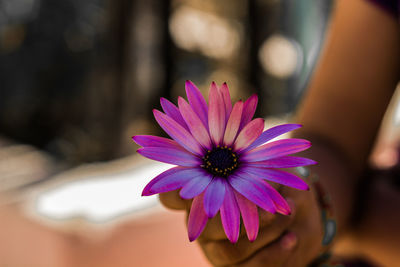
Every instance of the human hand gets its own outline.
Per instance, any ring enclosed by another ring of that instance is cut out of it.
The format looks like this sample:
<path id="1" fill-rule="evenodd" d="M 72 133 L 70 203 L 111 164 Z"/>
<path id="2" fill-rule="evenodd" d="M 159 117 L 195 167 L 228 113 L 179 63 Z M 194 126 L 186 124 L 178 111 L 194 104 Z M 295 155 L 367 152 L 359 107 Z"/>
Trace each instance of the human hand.
<path id="1" fill-rule="evenodd" d="M 216 216 L 208 222 L 204 231 L 198 239 L 200 245 L 205 254 L 212 264 L 216 266 L 244 266 L 248 267 L 259 266 L 278 266 L 303 267 L 311 262 L 327 248 L 322 248 L 322 239 L 323 235 L 321 215 L 319 205 L 313 188 L 308 192 L 301 191 L 287 187 L 282 187 L 278 189 L 282 195 L 287 199 L 292 211 L 291 215 L 272 214 L 260 209 L 260 227 L 258 236 L 255 241 L 251 242 L 247 239 L 243 226 L 238 242 L 233 244 L 227 239 L 222 227 L 220 216 Z M 160 200 L 166 206 L 173 209 L 184 209 L 189 211 L 190 207 L 190 201 L 180 199 L 177 191 L 160 194 Z"/>

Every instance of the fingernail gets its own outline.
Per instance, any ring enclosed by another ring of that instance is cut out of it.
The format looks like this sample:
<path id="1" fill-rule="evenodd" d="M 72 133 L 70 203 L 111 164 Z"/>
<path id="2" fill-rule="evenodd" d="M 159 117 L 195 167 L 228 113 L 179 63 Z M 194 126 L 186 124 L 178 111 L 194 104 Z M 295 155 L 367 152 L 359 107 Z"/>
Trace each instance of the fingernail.
<path id="1" fill-rule="evenodd" d="M 297 244 L 298 239 L 297 238 L 296 234 L 293 232 L 287 232 L 281 239 L 280 244 L 283 249 L 288 250 L 292 250 Z"/>

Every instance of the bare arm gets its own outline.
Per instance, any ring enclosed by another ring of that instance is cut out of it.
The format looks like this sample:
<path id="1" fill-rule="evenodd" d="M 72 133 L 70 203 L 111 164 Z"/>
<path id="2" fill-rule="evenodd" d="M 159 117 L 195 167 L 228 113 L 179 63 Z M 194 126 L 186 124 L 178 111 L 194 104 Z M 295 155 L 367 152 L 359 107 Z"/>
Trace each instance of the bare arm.
<path id="1" fill-rule="evenodd" d="M 305 127 L 297 132 L 297 136 L 305 137 L 314 141 L 313 148 L 307 152 L 308 156 L 320 162 L 314 169 L 319 175 L 332 197 L 339 224 L 339 229 L 343 230 L 350 215 L 357 179 L 366 167 L 369 154 L 382 118 L 399 78 L 400 47 L 399 28 L 397 20 L 367 1 L 356 0 L 352 1 L 338 0 L 326 46 L 305 99 L 298 112 L 298 119 Z"/>
<path id="2" fill-rule="evenodd" d="M 345 233 L 349 222 L 358 178 L 367 164 L 367 160 L 381 120 L 399 77 L 399 51 L 400 43 L 397 21 L 374 6 L 363 0 L 338 0 L 322 59 L 315 73 L 306 97 L 297 114 L 297 121 L 303 124 L 304 128 L 296 131 L 296 137 L 303 137 L 312 141 L 314 146 L 305 155 L 319 162 L 313 169 L 320 177 L 322 184 L 332 197 L 332 202 L 337 218 L 339 232 Z M 285 217 L 267 214 L 272 218 L 260 221 L 265 223 L 260 229 L 259 237 L 252 243 L 242 240 L 233 246 L 224 238 L 220 222 L 211 220 L 200 238 L 199 242 L 210 261 L 215 265 L 223 266 L 233 264 L 240 266 L 305 266 L 328 248 L 321 246 L 322 232 L 322 223 L 320 219 L 320 211 L 313 194 L 283 187 L 282 194 L 292 200 L 294 213 Z M 163 204 L 171 208 L 188 209 L 187 203 L 181 200 L 176 191 L 160 195 Z M 287 236 L 285 232 L 294 236 L 290 242 L 283 242 Z"/>

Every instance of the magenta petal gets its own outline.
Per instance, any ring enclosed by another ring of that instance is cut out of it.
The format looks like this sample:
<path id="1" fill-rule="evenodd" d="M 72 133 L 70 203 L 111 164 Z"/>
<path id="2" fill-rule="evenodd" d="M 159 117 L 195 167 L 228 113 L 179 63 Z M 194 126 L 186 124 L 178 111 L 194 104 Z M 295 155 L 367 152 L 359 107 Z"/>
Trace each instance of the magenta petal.
<path id="1" fill-rule="evenodd" d="M 250 150 L 263 144 L 267 142 L 276 137 L 288 132 L 299 128 L 303 126 L 299 124 L 282 124 L 284 125 L 279 125 L 271 128 L 263 132 L 245 151 Z"/>
<path id="2" fill-rule="evenodd" d="M 186 149 L 191 152 L 198 155 L 202 155 L 203 150 L 201 146 L 193 137 L 189 132 L 174 120 L 168 116 L 161 112 L 157 110 L 153 110 L 154 116 L 158 123 L 163 128 L 165 132 Z"/>
<path id="3" fill-rule="evenodd" d="M 185 184 L 180 192 L 180 196 L 184 199 L 191 199 L 202 193 L 212 180 L 212 175 L 205 171 L 203 176 L 199 176 L 192 179 L 187 183 Z"/>
<path id="4" fill-rule="evenodd" d="M 224 230 L 227 236 L 231 243 L 236 243 L 238 239 L 240 230 L 240 214 L 237 202 L 234 194 L 234 190 L 228 183 L 224 181 L 226 187 L 224 200 L 220 210 L 221 219 Z"/>
<path id="5" fill-rule="evenodd" d="M 180 188 L 191 179 L 204 174 L 196 168 L 175 167 L 165 171 L 154 178 L 147 184 L 142 193 L 142 196 L 147 196 L 151 195 L 175 190 Z"/>
<path id="6" fill-rule="evenodd" d="M 269 191 L 269 194 L 271 198 L 274 202 L 278 213 L 285 214 L 283 215 L 288 215 L 292 212 L 291 211 L 290 207 L 284 198 L 280 195 L 278 191 L 266 182 L 265 183 L 267 191 Z"/>
<path id="7" fill-rule="evenodd" d="M 209 93 L 209 112 L 208 114 L 209 130 L 211 138 L 215 145 L 221 144 L 222 139 L 224 135 L 226 118 L 225 115 L 225 106 L 221 95 L 214 81 L 211 85 Z"/>
<path id="8" fill-rule="evenodd" d="M 270 159 L 276 158 L 303 151 L 311 146 L 311 144 L 309 141 L 301 139 L 283 139 L 281 140 L 274 141 L 258 147 L 252 150 L 246 152 L 241 156 L 241 160 L 245 162 L 249 162 L 262 161 Z"/>
<path id="9" fill-rule="evenodd" d="M 231 146 L 235 139 L 237 135 L 241 119 L 243 107 L 243 103 L 242 101 L 238 101 L 234 106 L 227 123 L 224 135 L 224 137 L 223 141 L 224 145 Z"/>
<path id="10" fill-rule="evenodd" d="M 202 161 L 194 155 L 187 152 L 187 151 L 179 149 L 168 148 L 164 148 L 160 149 L 159 147 L 145 147 L 137 150 L 137 152 L 143 156 L 153 160 L 155 160 L 166 163 L 177 165 L 190 167 L 199 166 L 202 164 Z"/>
<path id="11" fill-rule="evenodd" d="M 246 100 L 244 104 L 243 112 L 240 126 L 239 130 L 243 129 L 251 120 L 253 117 L 255 113 L 258 101 L 258 98 L 256 94 L 254 94 Z"/>
<path id="12" fill-rule="evenodd" d="M 193 136 L 202 146 L 208 150 L 212 148 L 212 145 L 210 137 L 208 131 L 203 124 L 200 119 L 196 114 L 188 103 L 181 97 L 178 98 L 178 103 L 180 111 Z"/>
<path id="13" fill-rule="evenodd" d="M 211 218 L 215 216 L 222 204 L 224 200 L 225 194 L 225 187 L 224 180 L 225 178 L 218 177 L 214 177 L 214 178 L 208 186 L 205 191 L 204 201 L 204 205 L 205 211 L 208 217 Z"/>
<path id="14" fill-rule="evenodd" d="M 226 116 L 226 121 L 228 121 L 230 114 L 232 110 L 232 105 L 231 98 L 230 94 L 229 89 L 226 83 L 223 83 L 221 87 L 220 88 L 221 94 L 223 98 L 225 106 Z"/>
<path id="15" fill-rule="evenodd" d="M 245 149 L 250 144 L 256 140 L 262 132 L 264 127 L 264 120 L 260 118 L 257 118 L 252 121 L 245 126 L 240 132 L 237 137 L 234 144 L 234 148 L 237 153 Z"/>
<path id="16" fill-rule="evenodd" d="M 253 178 L 248 175 L 238 171 L 234 175 L 229 176 L 228 180 L 231 185 L 237 192 L 241 194 L 249 200 L 260 207 L 269 212 L 274 213 L 276 212 L 276 208 L 274 203 L 268 194 L 268 192 L 265 188 L 265 184 L 258 180 Z"/>
<path id="17" fill-rule="evenodd" d="M 143 147 L 162 147 L 179 149 L 183 149 L 176 141 L 166 138 L 156 136 L 146 135 L 136 135 L 138 136 L 133 136 L 132 139 L 139 145 Z"/>
<path id="18" fill-rule="evenodd" d="M 201 194 L 196 197 L 193 200 L 188 220 L 188 233 L 189 239 L 191 242 L 198 238 L 199 235 L 201 234 L 205 227 L 208 220 L 208 218 L 204 210 L 204 206 L 203 202 L 204 194 Z"/>
<path id="19" fill-rule="evenodd" d="M 252 166 L 254 166 L 266 168 L 289 168 L 317 164 L 317 162 L 313 160 L 307 158 L 292 156 L 283 156 L 281 157 L 267 160 L 263 161 L 245 163 Z"/>
<path id="20" fill-rule="evenodd" d="M 186 92 L 188 99 L 189 102 L 194 111 L 199 117 L 203 123 L 204 127 L 208 127 L 208 109 L 207 104 L 203 96 L 198 88 L 190 81 L 186 81 L 185 86 Z"/>
<path id="21" fill-rule="evenodd" d="M 259 227 L 259 218 L 257 206 L 246 198 L 240 194 L 235 191 L 235 195 L 240 211 L 241 212 L 243 221 L 249 241 L 253 241 L 257 238 Z"/>
<path id="22" fill-rule="evenodd" d="M 162 108 L 166 114 L 182 126 L 187 130 L 189 130 L 189 129 L 178 108 L 172 103 L 168 100 L 164 98 L 161 98 L 160 101 Z"/>
<path id="23" fill-rule="evenodd" d="M 309 188 L 307 184 L 300 178 L 293 174 L 284 171 L 271 169 L 262 168 L 246 166 L 242 166 L 240 170 L 246 173 L 254 176 L 259 178 L 274 182 L 294 188 L 301 190 L 308 190 Z"/>

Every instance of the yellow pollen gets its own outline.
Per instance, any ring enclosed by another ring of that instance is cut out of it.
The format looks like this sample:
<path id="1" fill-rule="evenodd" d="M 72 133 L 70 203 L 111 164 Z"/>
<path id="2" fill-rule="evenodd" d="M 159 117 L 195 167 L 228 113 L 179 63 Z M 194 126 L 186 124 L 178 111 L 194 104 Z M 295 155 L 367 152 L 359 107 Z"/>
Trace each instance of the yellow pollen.
<path id="1" fill-rule="evenodd" d="M 202 167 L 204 168 L 214 175 L 227 177 L 238 167 L 239 157 L 233 152 L 233 148 L 229 147 L 226 145 L 218 145 L 211 150 L 207 150 L 206 154 L 202 157 L 204 165 L 203 163 Z"/>

